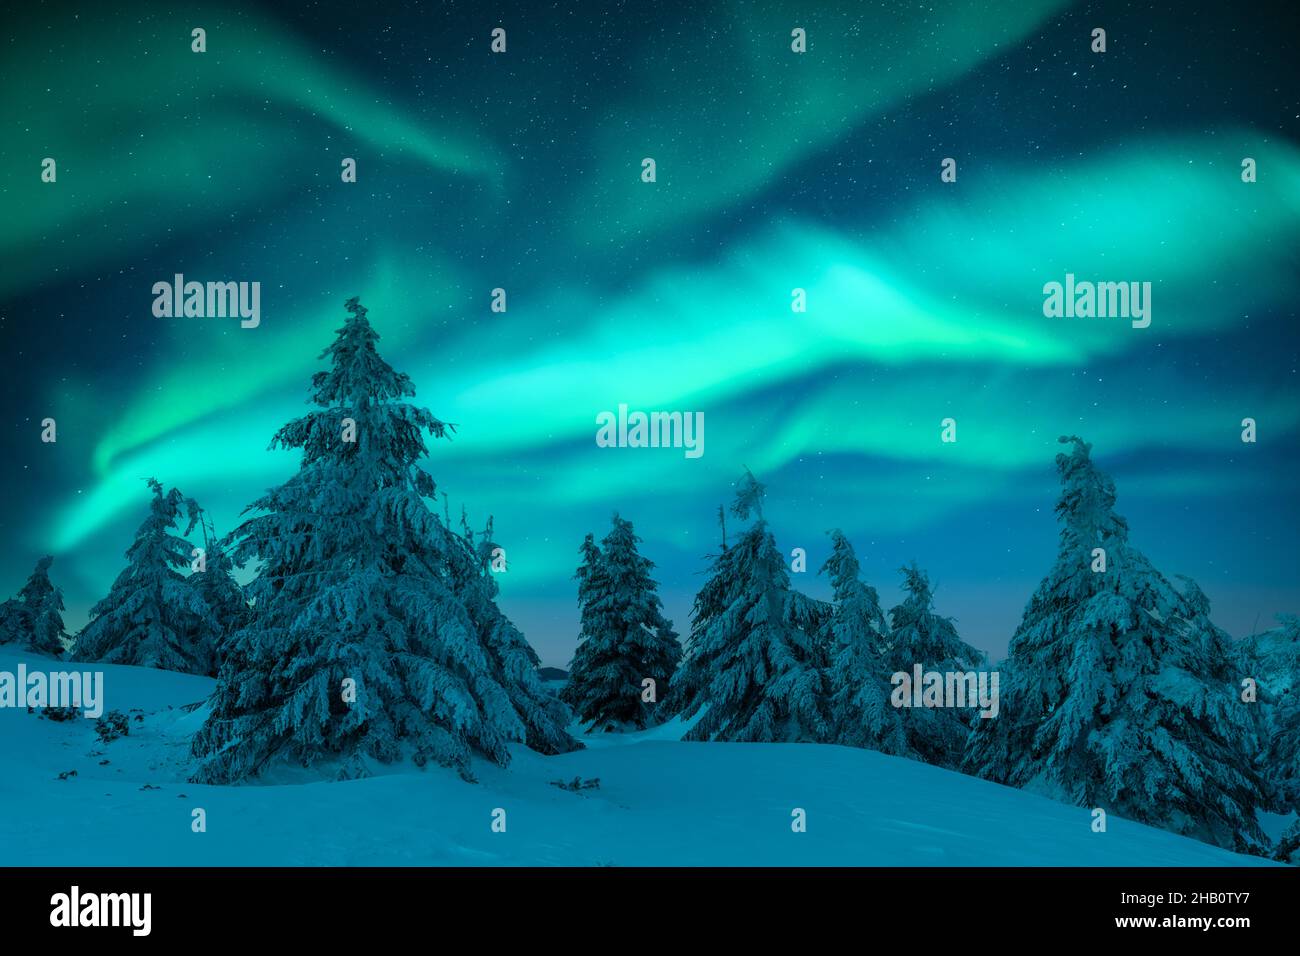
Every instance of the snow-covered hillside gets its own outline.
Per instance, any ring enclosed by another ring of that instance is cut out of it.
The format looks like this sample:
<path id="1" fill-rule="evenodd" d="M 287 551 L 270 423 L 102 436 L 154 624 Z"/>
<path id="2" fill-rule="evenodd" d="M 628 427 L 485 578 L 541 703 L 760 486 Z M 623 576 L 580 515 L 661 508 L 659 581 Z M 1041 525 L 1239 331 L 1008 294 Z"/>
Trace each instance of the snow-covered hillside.
<path id="1" fill-rule="evenodd" d="M 509 769 L 477 763 L 478 784 L 466 783 L 449 770 L 401 768 L 367 779 L 342 783 L 283 778 L 275 783 L 215 788 L 187 783 L 189 742 L 207 708 L 185 709 L 204 700 L 214 684 L 209 679 L 134 667 L 93 665 L 105 673 L 105 707 L 131 713 L 130 736 L 104 744 L 88 719 L 55 722 L 22 710 L 0 709 L 0 865 L 521 865 L 1268 865 L 1263 862 L 1111 816 L 1106 833 L 1093 833 L 1090 812 L 910 760 L 835 745 L 680 743 L 680 724 L 631 735 L 603 735 L 582 752 L 547 758 L 517 747 Z M 0 648 L 0 669 L 65 669 L 69 665 Z M 570 792 L 550 784 L 599 777 L 599 787 Z M 206 810 L 206 833 L 192 832 L 193 809 Z M 792 811 L 806 811 L 807 831 L 792 832 Z M 505 809 L 506 832 L 492 832 L 493 812 Z"/>

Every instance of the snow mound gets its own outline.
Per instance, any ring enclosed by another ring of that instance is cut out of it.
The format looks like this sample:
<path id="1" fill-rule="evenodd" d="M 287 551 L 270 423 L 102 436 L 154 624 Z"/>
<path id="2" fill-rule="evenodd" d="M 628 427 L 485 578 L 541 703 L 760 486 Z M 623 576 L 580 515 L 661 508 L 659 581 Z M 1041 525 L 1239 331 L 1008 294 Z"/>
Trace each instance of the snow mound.
<path id="1" fill-rule="evenodd" d="M 1092 833 L 1090 812 L 972 777 L 872 751 L 812 744 L 691 743 L 670 739 L 685 728 L 679 723 L 629 735 L 604 734 L 587 750 L 547 758 L 517 746 L 507 770 L 481 760 L 474 766 L 480 782 L 469 784 L 449 770 L 397 767 L 372 778 L 354 781 L 220 787 L 189 784 L 189 742 L 214 682 L 204 678 L 138 667 L 68 664 L 0 648 L 0 670 L 93 667 L 105 674 L 105 708 L 131 714 L 130 735 L 104 744 L 85 717 L 59 723 L 22 710 L 0 709 L 0 865 L 878 865 L 1101 865 L 1188 866 L 1269 865 L 1264 862 L 1111 816 L 1105 833 Z M 194 808 L 205 810 L 207 831 L 195 834 L 191 828 Z M 806 812 L 806 833 L 792 830 L 795 809 Z M 494 811 L 505 810 L 506 832 L 493 832 Z M 577 779 L 589 786 L 572 791 L 553 784 Z"/>

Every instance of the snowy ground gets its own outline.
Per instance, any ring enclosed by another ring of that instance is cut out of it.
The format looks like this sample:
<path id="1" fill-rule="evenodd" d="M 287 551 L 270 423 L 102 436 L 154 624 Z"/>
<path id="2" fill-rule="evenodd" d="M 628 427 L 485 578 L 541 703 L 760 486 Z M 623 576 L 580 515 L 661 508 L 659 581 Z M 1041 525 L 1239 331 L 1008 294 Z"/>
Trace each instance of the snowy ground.
<path id="1" fill-rule="evenodd" d="M 466 784 L 450 771 L 403 769 L 361 781 L 210 787 L 186 783 L 189 740 L 205 711 L 183 709 L 206 699 L 212 680 L 132 667 L 105 666 L 105 709 L 133 709 L 130 736 L 103 745 L 88 718 L 59 723 L 20 710 L 0 709 L 0 865 L 1016 865 L 1260 865 L 1260 861 L 1112 817 L 1106 833 L 1092 833 L 1090 812 L 905 759 L 834 746 L 680 743 L 680 725 L 636 735 L 601 735 L 584 752 L 544 758 L 519 747 L 510 769 L 478 765 L 479 784 Z M 0 648 L 0 670 L 67 668 L 51 660 Z M 549 783 L 599 777 L 600 788 L 568 793 Z M 207 833 L 191 832 L 192 809 L 206 810 Z M 807 811 L 807 833 L 791 832 L 792 810 Z M 492 813 L 506 810 L 506 833 L 491 832 Z"/>

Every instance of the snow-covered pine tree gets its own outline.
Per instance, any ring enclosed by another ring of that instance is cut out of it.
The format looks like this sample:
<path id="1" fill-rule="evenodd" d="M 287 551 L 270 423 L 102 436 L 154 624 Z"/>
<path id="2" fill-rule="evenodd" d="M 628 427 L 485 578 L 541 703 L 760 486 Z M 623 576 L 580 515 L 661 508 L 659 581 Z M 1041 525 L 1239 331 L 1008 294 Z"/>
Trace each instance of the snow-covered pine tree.
<path id="1" fill-rule="evenodd" d="M 1128 541 L 1128 523 L 1114 512 L 1115 484 L 1091 462 L 1090 445 L 1076 437 L 1061 438 L 1072 448 L 1055 459 L 1064 489 L 1055 511 L 1062 523 L 1058 559 L 1029 602 L 1009 648 L 1009 665 L 1002 670 L 1000 717 L 978 721 L 969 742 L 966 767 L 990 779 L 1036 791 L 1083 806 L 1104 808 L 1125 817 L 1237 850 L 1258 851 L 1265 839 L 1254 818 L 1265 788 L 1252 763 L 1250 725 L 1234 679 L 1238 672 L 1199 620 L 1209 610 L 1196 598 L 1186 599 Z"/>
<path id="2" fill-rule="evenodd" d="M 666 715 L 681 714 L 693 701 L 703 705 L 708 683 L 712 677 L 712 666 L 717 656 L 716 652 L 705 649 L 697 636 L 726 614 L 733 600 L 736 580 L 733 564 L 733 551 L 726 543 L 724 507 L 719 507 L 719 522 L 722 529 L 722 540 L 719 553 L 711 558 L 708 575 L 694 598 L 692 612 L 692 630 L 681 661 L 672 681 L 672 693 L 665 698 L 664 707 Z"/>
<path id="3" fill-rule="evenodd" d="M 579 550 L 581 561 L 573 576 L 577 584 L 577 599 L 579 607 L 579 642 L 569 666 L 569 679 L 559 695 L 573 710 L 580 720 L 597 720 L 599 715 L 594 705 L 598 683 L 620 682 L 622 675 L 620 670 L 595 660 L 597 648 L 608 651 L 601 637 L 605 631 L 605 610 L 600 603 L 602 598 L 609 593 L 609 581 L 600 547 L 592 534 L 587 533 Z M 606 689 L 600 694 L 601 699 L 623 696 L 624 687 L 618 686 L 612 692 Z M 593 702 L 585 709 L 597 715 L 590 718 L 583 718 L 584 705 L 589 699 Z M 579 666 L 584 670 L 580 686 L 575 680 Z M 602 729 L 616 729 L 613 721 Z M 598 674 L 592 667 L 598 662 L 601 666 Z"/>
<path id="4" fill-rule="evenodd" d="M 1261 761 L 1281 810 L 1300 810 L 1300 617 L 1290 614 L 1280 614 L 1275 627 L 1244 639 L 1236 645 L 1241 676 L 1252 678 L 1257 684 L 1255 709 L 1259 711 L 1265 741 Z M 1297 824 L 1296 839 L 1293 850 L 1300 848 L 1300 824 Z"/>
<path id="5" fill-rule="evenodd" d="M 833 591 L 833 613 L 829 624 L 830 648 L 828 719 L 831 741 L 848 746 L 864 747 L 895 755 L 912 755 L 899 710 L 891 704 L 889 676 L 893 671 L 888 657 L 889 631 L 876 589 L 861 581 L 859 563 L 851 543 L 839 529 L 831 530 L 832 552 L 820 570 L 830 578 Z"/>
<path id="6" fill-rule="evenodd" d="M 674 710 L 689 718 L 705 710 L 685 739 L 770 742 L 823 740 L 827 732 L 824 714 L 825 677 L 814 665 L 816 636 L 793 625 L 789 575 L 761 511 L 764 487 L 747 471 L 739 486 L 731 512 L 742 520 L 755 519 L 749 528 L 715 560 L 710 577 L 696 598 L 692 616 L 692 633 L 674 694 Z"/>
<path id="7" fill-rule="evenodd" d="M 182 535 L 191 532 L 198 509 L 175 488 L 168 491 L 152 477 L 147 482 L 153 493 L 149 515 L 136 532 L 134 541 L 126 553 L 128 565 L 117 577 L 108 594 L 90 610 L 91 620 L 76 637 L 73 654 L 76 661 L 138 665 L 201 675 L 213 674 L 213 649 L 203 622 L 209 612 L 206 605 L 178 569 L 189 567 L 192 544 L 173 532 L 187 513 L 190 520 Z"/>
<path id="8" fill-rule="evenodd" d="M 26 640 L 27 630 L 25 611 L 20 601 L 15 598 L 10 598 L 0 603 L 0 644 L 15 643 Z"/>
<path id="9" fill-rule="evenodd" d="M 32 574 L 18 595 L 0 605 L 0 643 L 17 642 L 26 649 L 37 653 L 59 655 L 64 652 L 67 636 L 62 616 L 64 609 L 61 591 L 50 582 L 49 571 L 54 557 L 46 556 L 39 560 Z"/>
<path id="10" fill-rule="evenodd" d="M 1242 639 L 1235 646 L 1244 675 L 1254 678 L 1264 699 L 1275 702 L 1287 697 L 1300 699 L 1300 616 L 1292 614 L 1278 614 L 1275 627 Z"/>
<path id="11" fill-rule="evenodd" d="M 1279 840 L 1274 852 L 1273 858 L 1281 862 L 1300 865 L 1300 816 L 1290 824 Z"/>
<path id="12" fill-rule="evenodd" d="M 608 591 L 608 578 L 606 574 L 600 548 L 592 533 L 587 533 L 579 550 L 582 559 L 572 578 L 577 582 L 577 600 L 580 614 L 579 625 L 579 641 L 583 642 L 599 633 L 600 625 L 596 607 L 597 596 Z"/>
<path id="13" fill-rule="evenodd" d="M 493 556 L 498 546 L 494 540 L 492 518 L 477 542 L 462 513 L 463 535 L 448 533 L 434 550 L 447 556 L 454 590 L 464 605 L 487 652 L 488 669 L 494 681 L 508 691 L 507 699 L 515 718 L 523 725 L 523 741 L 531 750 L 550 755 L 580 749 L 582 745 L 569 736 L 565 730 L 569 716 L 563 704 L 543 686 L 537 672 L 540 660 L 523 635 L 500 609 L 496 602 L 499 589 L 492 567 Z M 509 714 L 501 719 L 509 723 Z"/>
<path id="14" fill-rule="evenodd" d="M 810 663 L 825 679 L 830 666 L 833 637 L 831 627 L 834 609 L 831 603 L 814 598 L 800 591 L 792 589 L 786 592 L 785 609 L 785 623 L 800 632 L 809 635 L 811 650 Z"/>
<path id="15" fill-rule="evenodd" d="M 225 783 L 253 776 L 276 764 L 332 762 L 339 777 L 365 775 L 368 761 L 391 762 L 408 753 L 420 766 L 431 760 L 470 776 L 471 755 L 478 753 L 504 766 L 511 740 L 549 751 L 575 746 L 562 729 L 563 706 L 546 694 L 535 675 L 536 656 L 491 599 L 496 585 L 486 576 L 481 553 L 431 512 L 425 499 L 435 496 L 434 480 L 416 465 L 428 453 L 424 434 L 446 438 L 454 427 L 402 400 L 415 394 L 409 377 L 392 369 L 378 354 L 366 309 L 354 297 L 345 304 L 350 315 L 325 353 L 331 368 L 313 375 L 311 400 L 317 408 L 280 428 L 271 446 L 303 450 L 299 472 L 248 507 L 254 513 L 231 535 L 235 565 L 258 561 L 260 572 L 247 589 L 255 604 L 252 619 L 228 641 L 210 716 L 193 741 L 199 782 Z"/>
<path id="16" fill-rule="evenodd" d="M 204 514 L 198 519 L 204 537 L 202 570 L 195 568 L 187 580 L 203 601 L 206 612 L 199 624 L 202 640 L 212 646 L 214 673 L 222 658 L 222 651 L 229 637 L 247 624 L 251 615 L 251 610 L 240 586 L 234 577 L 234 563 L 227 548 L 216 535 L 209 518 Z"/>
<path id="17" fill-rule="evenodd" d="M 49 577 L 49 571 L 54 556 L 45 556 L 38 562 L 34 571 L 18 597 L 26 605 L 31 621 L 31 632 L 28 642 L 29 649 L 39 653 L 59 655 L 64 654 L 67 635 L 62 615 L 65 610 L 61 590 L 54 586 Z"/>
<path id="18" fill-rule="evenodd" d="M 1210 669 L 1199 674 L 1217 688 L 1227 688 L 1224 700 L 1213 702 L 1216 709 L 1222 705 L 1226 713 L 1213 718 L 1227 722 L 1231 731 L 1239 735 L 1235 747 L 1245 754 L 1249 763 L 1261 768 L 1266 778 L 1270 769 L 1268 760 L 1270 719 L 1274 715 L 1272 706 L 1264 707 L 1246 703 L 1241 696 L 1243 691 L 1242 680 L 1248 676 L 1240 647 L 1229 634 L 1212 621 L 1210 600 L 1194 580 L 1184 575 L 1174 575 L 1182 584 L 1181 594 L 1182 604 L 1176 619 L 1185 632 L 1192 647 L 1191 660 L 1205 662 Z M 1261 803 L 1279 807 L 1285 800 L 1285 794 L 1279 790 L 1266 796 L 1261 794 Z"/>
<path id="19" fill-rule="evenodd" d="M 575 576 L 579 583 L 581 639 L 569 668 L 571 675 L 561 697 L 573 707 L 581 722 L 590 723 L 592 730 L 643 729 L 656 720 L 656 704 L 643 701 L 643 680 L 654 680 L 656 701 L 661 700 L 681 657 L 681 646 L 670 622 L 664 618 L 656 584 L 650 575 L 653 563 L 639 554 L 632 524 L 615 513 L 612 529 L 597 550 L 590 534 L 582 546 L 583 562 Z"/>
<path id="20" fill-rule="evenodd" d="M 31 618 L 25 603 L 20 597 L 12 597 L 0 603 L 0 644 L 15 643 L 26 647 L 32 635 Z"/>
<path id="21" fill-rule="evenodd" d="M 922 671 L 961 672 L 973 670 L 983 662 L 984 654 L 960 639 L 952 619 L 935 613 L 932 587 L 926 573 L 914 564 L 902 568 L 904 601 L 889 611 L 891 624 L 888 656 L 892 673 L 903 672 L 914 678 L 916 664 L 921 664 Z M 921 760 L 940 766 L 957 766 L 962 760 L 975 711 L 969 709 L 912 707 L 900 710 L 910 752 Z M 893 688 L 891 695 L 901 690 Z"/>

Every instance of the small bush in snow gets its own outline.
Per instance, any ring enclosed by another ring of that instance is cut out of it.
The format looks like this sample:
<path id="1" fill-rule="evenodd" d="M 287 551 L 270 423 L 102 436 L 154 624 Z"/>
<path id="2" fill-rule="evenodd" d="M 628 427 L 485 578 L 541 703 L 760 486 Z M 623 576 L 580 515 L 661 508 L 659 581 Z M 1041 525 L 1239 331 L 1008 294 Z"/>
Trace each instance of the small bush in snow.
<path id="1" fill-rule="evenodd" d="M 106 743 L 114 740 L 120 737 L 129 735 L 129 718 L 119 710 L 113 710 L 96 720 L 95 730 L 101 740 Z"/>

